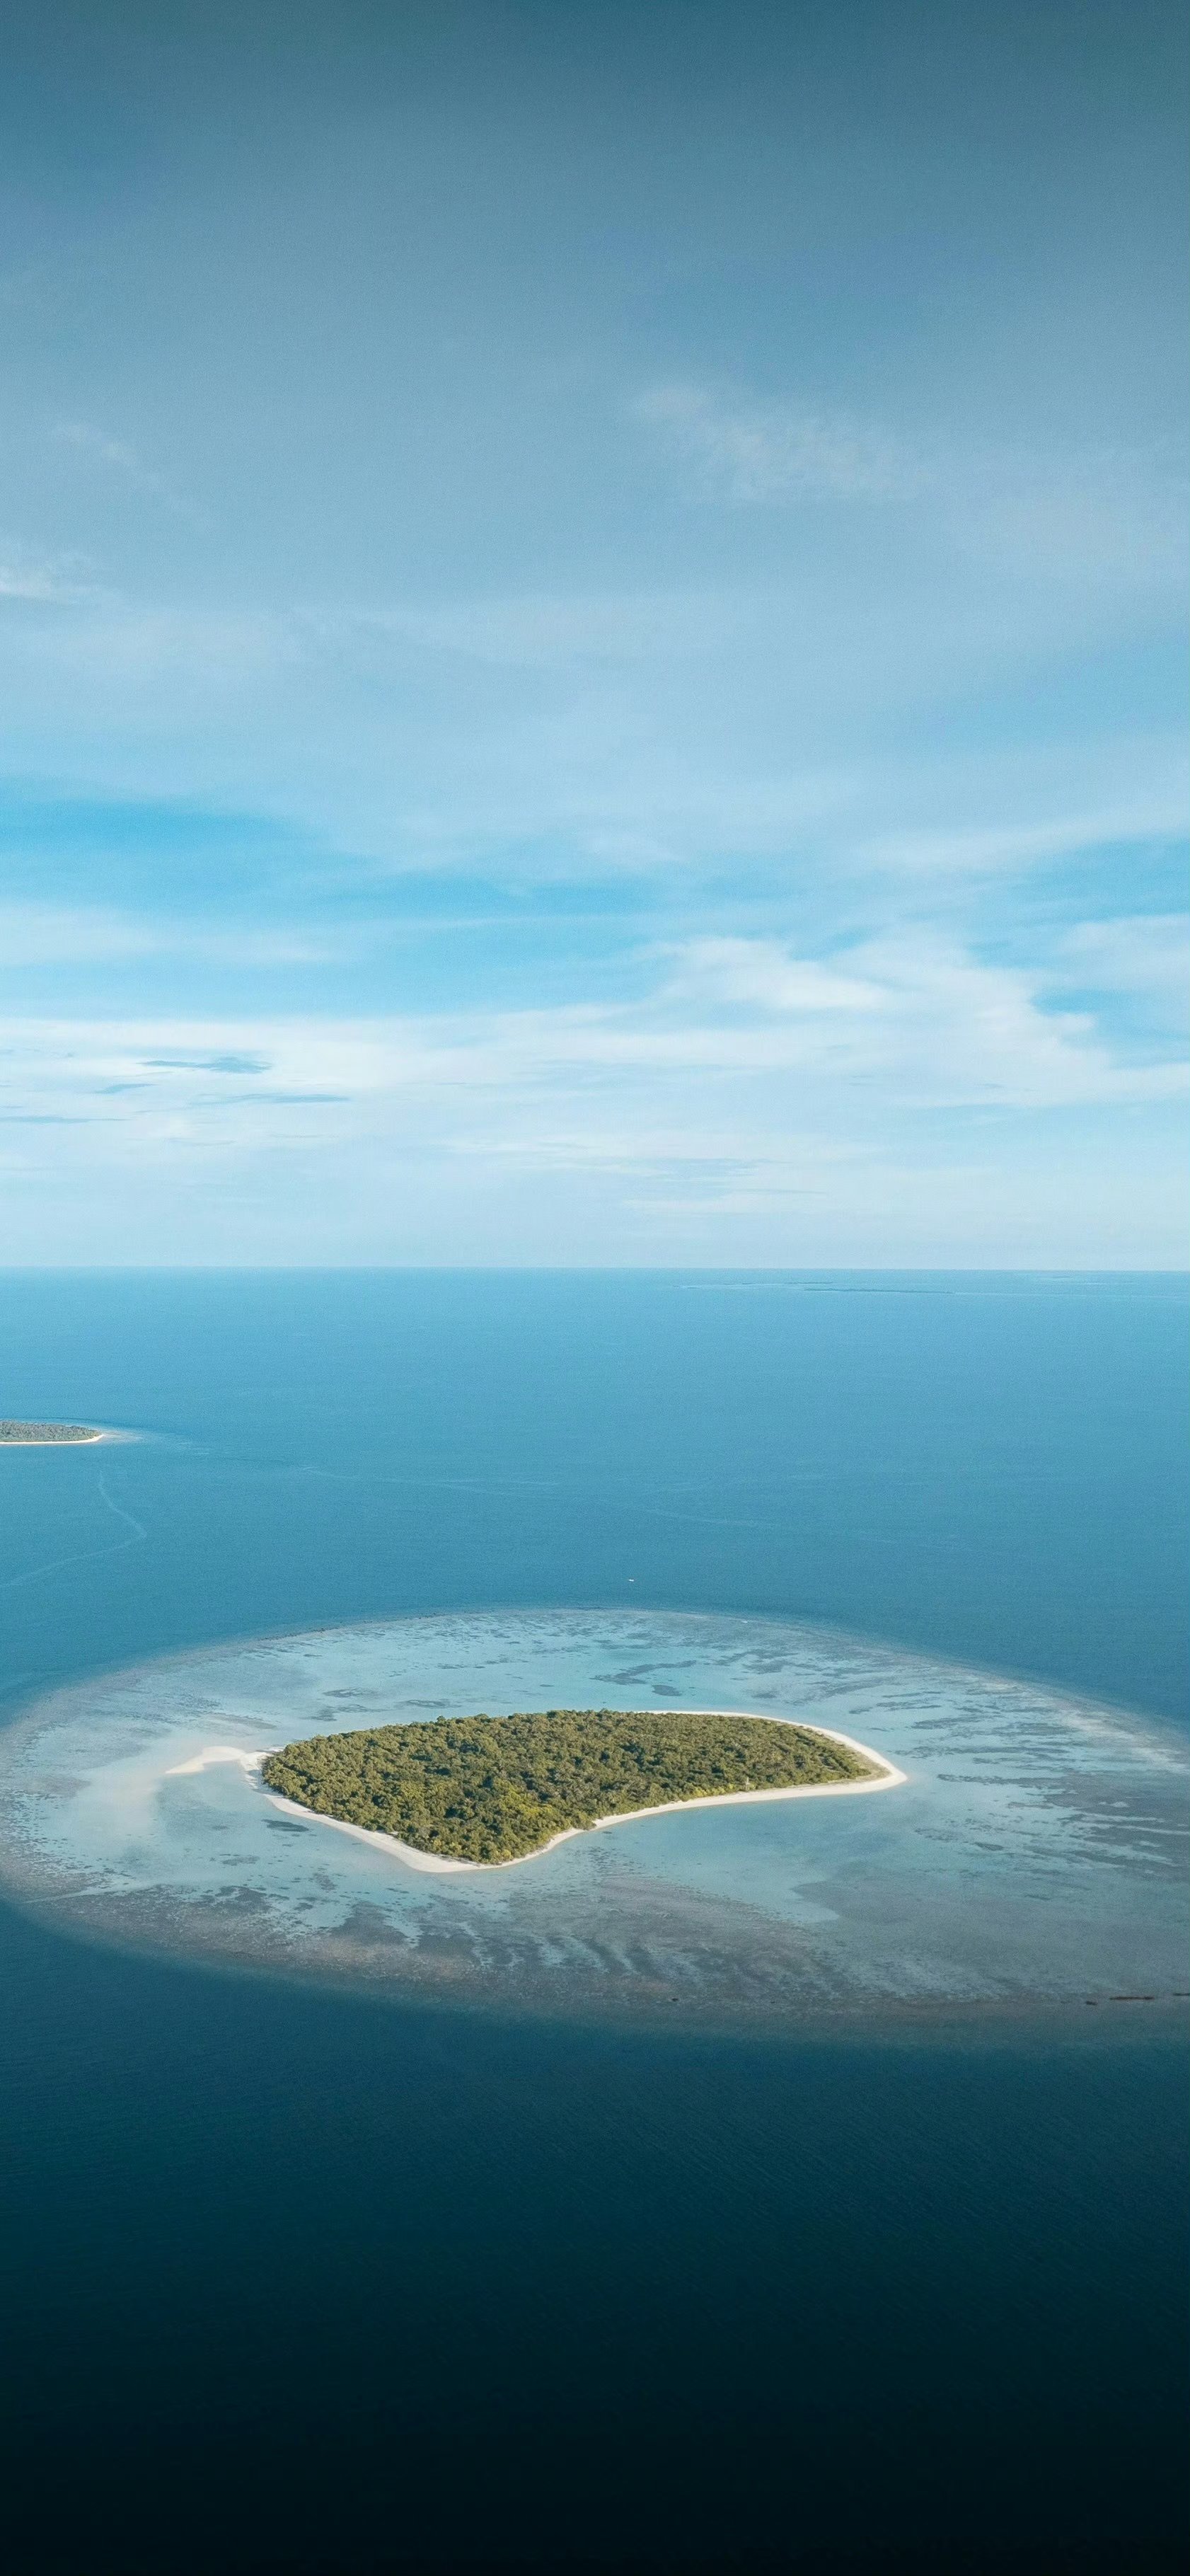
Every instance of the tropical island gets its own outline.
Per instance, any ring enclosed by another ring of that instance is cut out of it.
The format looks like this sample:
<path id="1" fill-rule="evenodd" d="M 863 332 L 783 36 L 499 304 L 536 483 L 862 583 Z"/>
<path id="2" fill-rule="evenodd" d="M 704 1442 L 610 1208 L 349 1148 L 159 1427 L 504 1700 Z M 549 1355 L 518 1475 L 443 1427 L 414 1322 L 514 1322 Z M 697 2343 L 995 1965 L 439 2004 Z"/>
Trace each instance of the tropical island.
<path id="1" fill-rule="evenodd" d="M 691 1802 L 889 1785 L 903 1776 L 843 1738 L 782 1720 L 731 1713 L 612 1710 L 606 1708 L 460 1717 L 389 1725 L 295 1741 L 264 1757 L 260 1773 L 267 1790 L 319 1816 L 379 1834 L 445 1862 L 497 1865 L 529 1856 L 561 1836 L 609 1821 Z"/>
<path id="2" fill-rule="evenodd" d="M 11 1420 L 0 1420 L 0 1445 L 35 1445 L 84 1443 L 102 1440 L 103 1432 L 91 1426 L 66 1423 Z"/>

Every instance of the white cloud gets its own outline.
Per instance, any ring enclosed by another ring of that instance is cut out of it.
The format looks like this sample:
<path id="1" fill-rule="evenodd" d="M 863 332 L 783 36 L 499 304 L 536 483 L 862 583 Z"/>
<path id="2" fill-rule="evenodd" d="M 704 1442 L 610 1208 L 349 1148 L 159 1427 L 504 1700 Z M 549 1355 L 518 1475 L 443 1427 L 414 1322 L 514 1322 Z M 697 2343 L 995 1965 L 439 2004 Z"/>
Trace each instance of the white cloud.
<path id="1" fill-rule="evenodd" d="M 217 1132 L 231 1153 L 286 1137 L 292 1107 L 331 1106 L 330 1132 L 384 1134 L 439 1151 L 535 1152 L 544 1138 L 555 1161 L 567 1137 L 575 1160 L 590 1162 L 596 1137 L 614 1133 L 617 1162 L 655 1155 L 659 1129 L 672 1159 L 722 1156 L 726 1125 L 738 1152 L 763 1160 L 806 1113 L 845 1140 L 893 1110 L 1092 1108 L 1179 1096 L 1187 1086 L 1181 1061 L 1131 1062 L 1108 1047 L 1089 1012 L 1045 1009 L 1040 976 L 983 962 L 932 939 L 868 941 L 828 964 L 791 957 L 772 941 L 694 941 L 673 953 L 673 972 L 648 998 L 634 1004 L 396 1017 L 9 1022 L 3 1058 L 5 1109 L 116 1119 L 138 1135 Z"/>
<path id="2" fill-rule="evenodd" d="M 857 945 L 843 960 L 798 959 L 770 941 L 695 941 L 671 954 L 653 992 L 634 1004 L 360 1018 L 313 1015 L 8 1021 L 0 1047 L 0 1167 L 5 1175 L 9 1258 L 553 1259 L 1174 1261 L 1182 1204 L 1143 1108 L 1184 1097 L 1186 1068 L 1173 1058 L 1137 1063 L 1108 1045 L 1089 1012 L 1046 1010 L 1038 979 L 930 940 Z"/>
<path id="3" fill-rule="evenodd" d="M 757 1015 L 747 1031 L 731 1030 L 733 1043 L 758 1064 L 766 1059 L 765 1019 L 781 1021 L 786 1033 L 766 1058 L 774 1069 L 796 1065 L 854 1086 L 878 1087 L 883 1097 L 906 1106 L 1058 1108 L 1175 1097 L 1188 1087 L 1184 1061 L 1133 1062 L 1112 1053 L 1089 1013 L 1046 1009 L 1042 997 L 1053 980 L 1040 972 L 987 964 L 931 934 L 861 941 L 827 966 L 792 958 L 774 941 L 693 941 L 681 954 L 674 990 L 681 992 L 687 959 L 694 991 L 728 1005 L 751 1003 Z"/>
<path id="4" fill-rule="evenodd" d="M 905 1105 L 981 1106 L 1041 1110 L 1132 1103 L 1180 1096 L 1190 1086 L 1184 1062 L 1138 1063 L 1122 1059 L 1105 1043 L 1090 1013 L 1047 1010 L 1040 1001 L 1047 980 L 1037 972 L 985 964 L 940 940 L 868 942 L 857 956 L 884 991 L 885 1011 L 881 1048 L 887 1081 Z"/>
<path id="5" fill-rule="evenodd" d="M 726 1004 L 753 1005 L 770 1012 L 866 1012 L 880 1007 L 880 987 L 817 961 L 793 958 L 777 941 L 737 938 L 704 938 L 685 942 L 674 953 L 678 963 L 671 991 L 677 996 L 701 996 Z"/>

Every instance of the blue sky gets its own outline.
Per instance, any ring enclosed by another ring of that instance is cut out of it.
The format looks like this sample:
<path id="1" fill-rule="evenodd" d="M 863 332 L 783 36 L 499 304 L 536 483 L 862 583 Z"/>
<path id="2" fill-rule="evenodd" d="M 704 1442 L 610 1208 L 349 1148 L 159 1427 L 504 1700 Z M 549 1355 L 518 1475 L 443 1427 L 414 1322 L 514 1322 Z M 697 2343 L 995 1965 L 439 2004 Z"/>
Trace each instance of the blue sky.
<path id="1" fill-rule="evenodd" d="M 4 791 L 0 836 L 0 1202 L 6 1260 L 1116 1266 L 1184 1264 L 1187 939 L 1184 40 L 1180 7 L 670 3 L 125 9 L 44 1 L 10 13 L 2 144 L 0 626 Z"/>

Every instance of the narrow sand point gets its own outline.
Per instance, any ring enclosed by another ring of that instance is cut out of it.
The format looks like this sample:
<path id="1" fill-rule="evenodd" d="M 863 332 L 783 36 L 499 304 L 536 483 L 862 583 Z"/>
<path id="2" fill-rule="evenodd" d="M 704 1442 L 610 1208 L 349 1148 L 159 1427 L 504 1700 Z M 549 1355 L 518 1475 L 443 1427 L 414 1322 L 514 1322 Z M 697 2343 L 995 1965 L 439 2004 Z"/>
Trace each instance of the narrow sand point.
<path id="1" fill-rule="evenodd" d="M 0 1448 L 22 1449 L 38 1446 L 65 1448 L 92 1445 L 126 1435 L 93 1426 L 37 1421 L 0 1420 Z"/>

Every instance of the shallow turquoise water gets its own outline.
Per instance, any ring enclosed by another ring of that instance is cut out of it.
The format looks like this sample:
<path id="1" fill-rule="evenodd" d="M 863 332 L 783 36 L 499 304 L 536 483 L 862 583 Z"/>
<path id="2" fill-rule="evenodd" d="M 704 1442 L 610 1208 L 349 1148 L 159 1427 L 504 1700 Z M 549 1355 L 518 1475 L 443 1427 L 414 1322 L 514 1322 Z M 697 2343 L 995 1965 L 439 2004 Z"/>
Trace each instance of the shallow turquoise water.
<path id="1" fill-rule="evenodd" d="M 9 1734 L 0 1756 L 0 1869 L 27 1898 L 103 1935 L 280 1968 L 462 1992 L 488 2004 L 632 2010 L 659 1999 L 691 2010 L 791 2016 L 898 2006 L 1105 2004 L 1121 1989 L 1187 1993 L 1189 1755 L 1173 1732 L 1074 1697 L 772 1620 L 606 1611 L 426 1615 L 208 1650 L 58 1693 Z M 748 1709 L 837 1727 L 904 1770 L 904 1784 L 872 1794 L 691 1809 L 581 1835 L 512 1869 L 428 1875 L 378 1843 L 281 1812 L 259 1783 L 259 1755 L 287 1737 L 478 1709 L 647 1704 Z"/>
<path id="2" fill-rule="evenodd" d="M 1184 2402 L 1185 2056 L 1174 2003 L 1109 2003 L 1110 1990 L 1175 1986 L 1186 1716 L 1185 1283 L 406 1276 L 0 1280 L 6 1411 L 101 1420 L 141 1435 L 102 1450 L 0 1457 L 3 1846 L 19 1881 L 0 1916 L 5 2097 L 6 2547 L 17 2569 L 359 2571 L 393 2565 L 785 2565 L 826 2566 L 1144 2568 L 1176 2563 Z M 809 1708 L 905 1758 L 909 1787 L 874 1798 L 664 1817 L 577 1842 L 499 1881 L 419 1884 L 325 1828 L 276 1833 L 234 1765 L 183 1775 L 165 1757 L 321 1708 L 441 1701 L 446 1666 L 462 1699 L 515 1705 L 548 1670 L 599 1697 Z"/>

